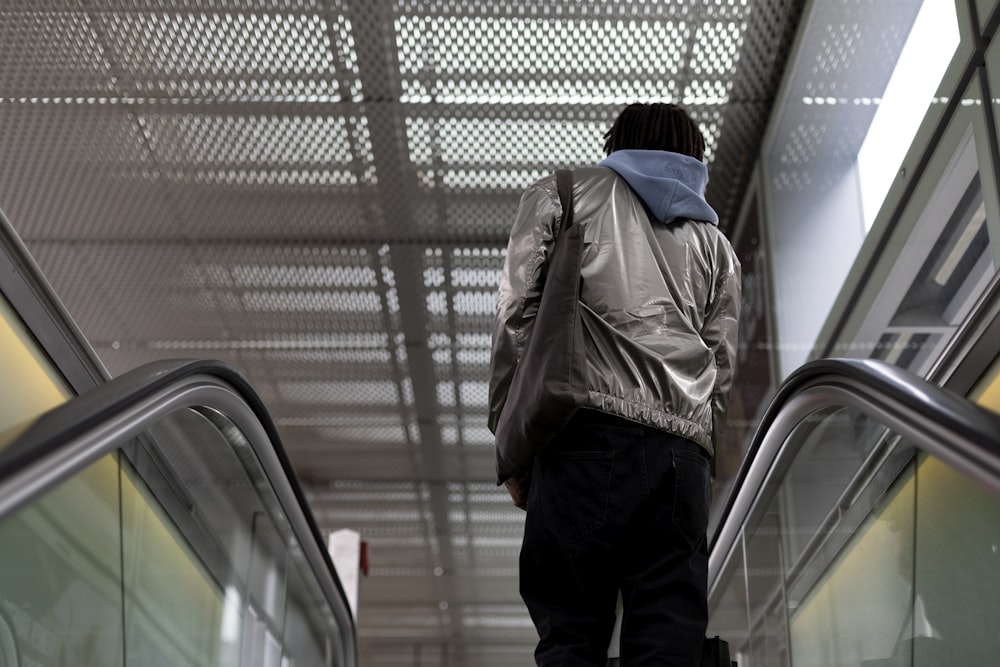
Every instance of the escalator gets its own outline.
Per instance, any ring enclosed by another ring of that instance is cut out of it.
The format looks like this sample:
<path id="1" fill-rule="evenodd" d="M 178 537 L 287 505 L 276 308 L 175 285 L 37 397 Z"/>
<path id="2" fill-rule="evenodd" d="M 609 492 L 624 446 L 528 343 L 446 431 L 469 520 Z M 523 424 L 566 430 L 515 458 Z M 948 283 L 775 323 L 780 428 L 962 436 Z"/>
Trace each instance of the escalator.
<path id="1" fill-rule="evenodd" d="M 741 667 L 870 667 L 975 665 L 996 664 L 1000 653 L 1000 502 L 1000 417 L 892 366 L 872 361 L 825 360 L 806 365 L 785 382 L 760 424 L 744 466 L 729 497 L 710 549 L 710 633 L 729 639 L 734 658 Z"/>
<path id="2" fill-rule="evenodd" d="M 234 665 L 354 667 L 357 663 L 354 621 L 320 535 L 267 413 L 256 394 L 238 373 L 216 362 L 161 362 L 132 371 L 51 410 L 0 446 L 0 667 L 19 665 Z"/>
<path id="3" fill-rule="evenodd" d="M 242 376 L 221 363 L 194 361 L 157 363 L 130 372 L 47 412 L 0 447 L 0 665 L 321 665 L 353 667 L 357 664 L 356 633 L 348 604 L 266 410 Z M 710 633 L 726 638 L 740 667 L 859 665 L 864 666 L 990 664 L 1000 652 L 995 625 L 1000 589 L 1000 418 L 905 372 L 876 361 L 823 360 L 803 367 L 786 381 L 762 421 L 713 538 L 710 565 Z"/>

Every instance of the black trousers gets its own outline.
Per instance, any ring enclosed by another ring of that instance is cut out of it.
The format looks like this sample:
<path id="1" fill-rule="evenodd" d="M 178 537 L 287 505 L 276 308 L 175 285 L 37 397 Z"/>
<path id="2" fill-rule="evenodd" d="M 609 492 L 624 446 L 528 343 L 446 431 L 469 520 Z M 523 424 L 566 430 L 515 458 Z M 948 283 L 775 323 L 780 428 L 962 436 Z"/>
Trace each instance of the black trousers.
<path id="1" fill-rule="evenodd" d="M 534 463 L 520 562 L 520 591 L 540 637 L 534 657 L 541 667 L 604 667 L 614 625 L 617 592 L 622 591 L 624 610 L 621 638 L 621 664 L 625 667 L 649 666 L 698 667 L 707 623 L 707 532 L 710 474 L 708 457 L 702 447 L 684 438 L 595 411 L 581 410 Z"/>

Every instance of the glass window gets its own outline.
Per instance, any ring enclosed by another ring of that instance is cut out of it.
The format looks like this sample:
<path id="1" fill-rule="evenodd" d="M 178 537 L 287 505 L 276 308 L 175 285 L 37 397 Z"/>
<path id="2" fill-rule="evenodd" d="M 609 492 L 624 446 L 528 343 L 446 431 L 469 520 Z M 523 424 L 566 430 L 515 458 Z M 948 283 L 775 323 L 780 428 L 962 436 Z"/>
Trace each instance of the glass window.
<path id="1" fill-rule="evenodd" d="M 954 0 L 924 0 L 910 5 L 916 11 L 891 73 L 875 103 L 877 107 L 857 154 L 858 179 L 865 230 L 870 229 L 929 106 L 939 102 L 935 94 L 960 41 L 958 18 Z"/>
<path id="2" fill-rule="evenodd" d="M 157 665 L 236 665 L 238 657 L 223 640 L 222 625 L 225 609 L 225 593 L 212 578 L 150 491 L 131 466 L 125 465 L 122 472 L 122 517 L 125 567 L 124 606 L 128 660 L 130 664 Z"/>
<path id="3" fill-rule="evenodd" d="M 997 39 L 997 35 L 993 35 L 986 53 L 986 67 L 988 84 L 992 102 L 991 107 L 994 124 L 1000 128 L 1000 40 Z M 997 192 L 996 179 L 991 181 L 984 179 L 984 195 L 986 199 L 988 211 L 992 203 L 996 208 L 1000 208 L 1000 204 L 995 204 L 996 200 L 1000 196 Z M 986 222 L 991 239 L 1000 238 L 1000 216 L 988 216 Z M 985 149 L 992 146 L 995 158 L 1000 158 L 997 154 L 998 148 L 996 144 L 997 137 L 983 138 L 981 145 Z M 995 263 L 1000 267 L 1000 243 L 994 242 L 992 251 Z M 1000 11 L 1000 3 L 993 3 L 997 5 L 996 11 Z"/>
<path id="4" fill-rule="evenodd" d="M 995 495 L 938 460 L 918 452 L 897 434 L 850 408 L 827 408 L 811 414 L 791 431 L 784 451 L 795 456 L 790 462 L 779 457 L 748 516 L 739 540 L 710 600 L 710 631 L 729 639 L 740 664 L 797 667 L 883 667 L 993 664 L 1000 648 L 995 622 L 1000 590 L 1000 578 L 996 577 L 1000 542 L 1000 514 Z M 995 368 L 986 374 L 972 394 L 977 401 L 989 402 L 996 379 Z"/>
<path id="5" fill-rule="evenodd" d="M 970 398 L 983 407 L 994 412 L 1000 413 L 1000 358 L 998 358 L 984 374 L 970 394 Z"/>
<path id="6" fill-rule="evenodd" d="M 108 456 L 0 523 L 0 665 L 34 664 L 46 667 L 69 664 L 113 666 L 122 664 L 122 622 L 120 602 L 121 557 L 116 456 Z M 0 423 L 0 451 L 38 416 L 66 400 L 72 394 L 4 297 L 0 296 Z"/>
<path id="7" fill-rule="evenodd" d="M 1000 640 L 995 623 L 1000 597 L 1000 577 L 996 576 L 1000 549 L 1000 509 L 994 496 L 938 460 L 929 458 L 922 462 L 917 471 L 914 593 L 911 614 L 902 630 L 901 644 L 912 646 L 913 667 L 989 664 L 995 661 L 1000 649 Z"/>
<path id="8" fill-rule="evenodd" d="M 714 497 L 718 502 L 728 497 L 753 433 L 777 386 L 774 370 L 771 323 L 771 287 L 768 277 L 769 249 L 760 213 L 758 195 L 754 193 L 745 207 L 743 217 L 733 238 L 734 247 L 742 266 L 742 304 L 740 318 L 736 380 L 732 388 L 726 422 L 726 428 L 716 449 L 716 477 Z M 717 502 L 712 505 L 711 524 L 713 531 L 721 504 Z"/>
<path id="9" fill-rule="evenodd" d="M 768 219 L 773 257 L 775 322 L 781 374 L 785 375 L 807 360 L 868 233 L 888 197 L 896 202 L 905 183 L 906 157 L 926 141 L 944 111 L 950 92 L 972 43 L 963 43 L 958 11 L 954 0 L 916 0 L 889 3 L 836 1 L 813 3 L 800 39 L 801 46 L 787 80 L 783 101 L 775 113 L 762 158 Z"/>
<path id="10" fill-rule="evenodd" d="M 979 23 L 980 26 L 986 26 L 992 14 L 995 10 L 997 6 L 997 0 L 975 0 Z"/>
<path id="11" fill-rule="evenodd" d="M 902 476 L 884 503 L 856 531 L 850 543 L 801 599 L 789 601 L 796 607 L 790 622 L 790 634 L 795 667 L 835 667 L 910 664 L 908 657 L 896 649 L 900 629 L 911 614 L 914 527 L 913 510 L 916 487 L 913 475 L 911 471 Z"/>
<path id="12" fill-rule="evenodd" d="M 992 159 L 984 147 L 989 145 L 978 81 L 973 81 L 952 119 L 880 257 L 872 259 L 877 265 L 868 281 L 869 293 L 858 308 L 866 312 L 850 344 L 839 345 L 851 355 L 877 358 L 921 374 L 927 372 L 996 274 L 995 245 L 990 235 L 997 215 Z M 994 228 L 993 239 L 1000 230 Z"/>
<path id="13" fill-rule="evenodd" d="M 829 408 L 813 413 L 794 428 L 784 451 L 794 454 L 794 460 L 776 460 L 769 474 L 774 483 L 764 486 L 745 524 L 743 544 L 738 545 L 710 603 L 710 630 L 729 640 L 734 653 L 742 654 L 750 665 L 797 666 L 859 665 L 859 660 L 886 658 L 892 654 L 896 632 L 904 617 L 913 569 L 901 547 L 912 544 L 912 505 L 913 485 L 908 466 L 913 451 L 878 423 L 850 408 Z"/>

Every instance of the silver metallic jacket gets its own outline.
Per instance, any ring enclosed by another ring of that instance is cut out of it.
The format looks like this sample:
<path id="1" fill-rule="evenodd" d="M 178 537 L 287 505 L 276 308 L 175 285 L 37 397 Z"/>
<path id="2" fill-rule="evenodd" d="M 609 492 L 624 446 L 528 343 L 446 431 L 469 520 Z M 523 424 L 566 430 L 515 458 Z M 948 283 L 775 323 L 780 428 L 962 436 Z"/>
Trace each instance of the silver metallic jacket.
<path id="1" fill-rule="evenodd" d="M 584 228 L 585 243 L 581 295 L 588 367 L 589 407 L 671 432 L 699 443 L 713 456 L 717 437 L 721 434 L 734 370 L 741 291 L 740 265 L 729 242 L 715 224 L 686 220 L 669 223 L 651 222 L 643 204 L 621 177 L 606 167 L 592 167 L 574 170 L 574 222 Z M 530 335 L 541 292 L 540 281 L 562 213 L 553 175 L 536 182 L 523 195 L 512 229 L 500 287 L 493 333 L 489 395 L 489 428 L 494 431 L 525 341 Z"/>

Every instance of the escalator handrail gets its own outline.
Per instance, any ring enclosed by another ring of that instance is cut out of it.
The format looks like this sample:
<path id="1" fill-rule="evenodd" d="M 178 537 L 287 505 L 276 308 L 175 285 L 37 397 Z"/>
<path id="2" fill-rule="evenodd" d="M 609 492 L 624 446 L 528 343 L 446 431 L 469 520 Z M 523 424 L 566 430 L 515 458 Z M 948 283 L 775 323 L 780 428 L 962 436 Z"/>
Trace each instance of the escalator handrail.
<path id="1" fill-rule="evenodd" d="M 71 444 L 96 428 L 129 411 L 147 407 L 171 390 L 194 380 L 211 385 L 232 395 L 249 410 L 269 439 L 269 444 L 249 439 L 268 479 L 286 479 L 295 501 L 281 504 L 293 526 L 304 526 L 297 536 L 344 634 L 345 648 L 345 666 L 352 667 L 357 664 L 356 630 L 345 593 L 335 573 L 332 561 L 299 480 L 285 451 L 277 430 L 263 402 L 250 383 L 239 371 L 220 361 L 201 359 L 197 360 L 172 360 L 153 362 L 123 374 L 52 409 L 40 416 L 0 453 L 0 520 L 51 489 L 55 484 L 76 474 L 109 452 L 109 447 L 88 446 L 83 450 L 65 455 Z M 46 481 L 25 491 L 23 483 L 10 483 L 16 480 L 29 480 L 42 478 Z M 279 469 L 275 470 L 270 456 L 261 456 L 260 448 L 269 446 Z M 16 501 L 5 500 L 15 495 Z M 201 407 L 217 407 L 207 404 Z"/>
<path id="2" fill-rule="evenodd" d="M 850 407 L 881 421 L 912 444 L 953 466 L 995 492 L 1000 494 L 1000 415 L 991 412 L 914 374 L 881 361 L 868 359 L 820 359 L 804 365 L 791 374 L 778 389 L 759 423 L 721 515 L 719 526 L 710 544 L 709 590 L 713 591 L 757 498 L 764 494 L 769 472 L 779 458 L 786 460 L 798 453 L 785 448 L 800 445 L 801 440 L 788 438 L 792 429 L 810 414 L 825 408 L 843 405 L 845 397 L 850 399 Z"/>

